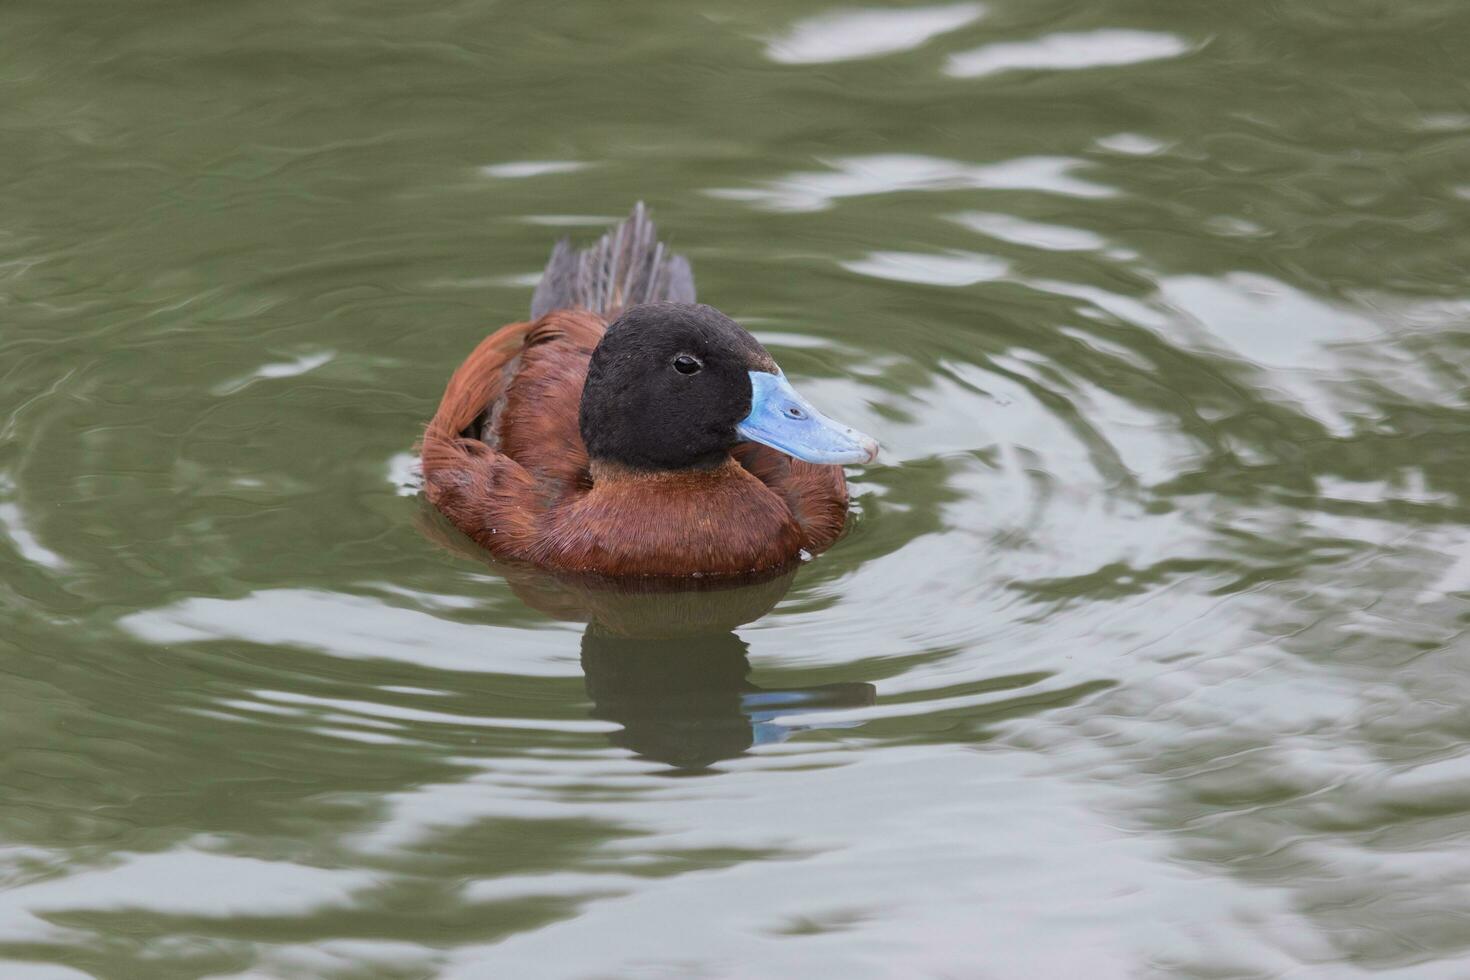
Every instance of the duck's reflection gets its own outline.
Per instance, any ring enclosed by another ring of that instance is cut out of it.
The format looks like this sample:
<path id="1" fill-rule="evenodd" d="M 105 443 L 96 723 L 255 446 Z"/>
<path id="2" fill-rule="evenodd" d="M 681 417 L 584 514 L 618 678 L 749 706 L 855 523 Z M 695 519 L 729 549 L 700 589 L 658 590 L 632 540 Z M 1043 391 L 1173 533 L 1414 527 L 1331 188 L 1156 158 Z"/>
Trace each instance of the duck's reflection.
<path id="1" fill-rule="evenodd" d="M 766 614 L 789 590 L 795 571 L 733 587 L 726 585 L 615 584 L 596 580 L 574 580 L 518 569 L 507 575 L 514 590 L 529 604 L 551 614 L 588 623 L 581 645 L 581 659 L 593 716 L 623 726 L 609 740 L 640 755 L 684 769 L 697 770 L 742 754 L 755 745 L 782 741 L 793 732 L 810 727 L 812 711 L 873 704 L 875 693 L 870 683 L 846 683 L 775 689 L 762 688 L 749 682 L 748 644 L 731 631 Z M 808 720 L 800 727 L 782 723 L 781 718 L 799 713 Z"/>
<path id="2" fill-rule="evenodd" d="M 813 723 L 812 714 L 827 709 L 872 705 L 875 687 L 861 682 L 770 688 L 750 684 L 747 643 L 732 631 L 767 614 L 788 593 L 796 570 L 736 584 L 722 581 L 624 582 L 554 575 L 538 569 L 491 562 L 524 603 L 554 618 L 588 623 L 581 642 L 581 660 L 593 717 L 623 726 L 609 740 L 640 755 L 687 770 L 697 770 L 740 755 L 753 746 L 782 741 L 795 732 L 824 726 Z M 485 554 L 441 521 L 425 515 L 424 532 L 453 551 L 485 561 Z M 804 721 L 799 727 L 781 720 L 799 713 Z"/>
<path id="3" fill-rule="evenodd" d="M 782 715 L 874 703 L 874 687 L 865 683 L 843 683 L 809 687 L 765 689 L 748 682 L 747 643 L 732 633 L 668 638 L 634 639 L 605 632 L 593 624 L 582 637 L 582 661 L 594 717 L 619 723 L 623 729 L 609 737 L 615 743 L 640 755 L 686 769 L 699 769 L 742 754 L 754 745 L 781 741 L 798 728 L 781 723 Z"/>

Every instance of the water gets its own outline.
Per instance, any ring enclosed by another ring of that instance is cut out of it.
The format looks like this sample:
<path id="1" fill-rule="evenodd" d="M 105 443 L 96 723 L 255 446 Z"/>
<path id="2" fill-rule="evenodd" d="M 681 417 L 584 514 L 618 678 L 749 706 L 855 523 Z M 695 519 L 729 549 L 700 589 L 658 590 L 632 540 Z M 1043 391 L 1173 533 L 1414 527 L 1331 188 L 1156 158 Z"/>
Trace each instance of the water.
<path id="1" fill-rule="evenodd" d="M 1453 0 L 982 2 L 886 7 L 814 3 L 244 2 L 10 3 L 0 8 L 0 865 L 0 974 L 8 978 L 959 977 L 1470 977 L 1470 285 L 1470 9 Z M 853 471 L 856 525 L 833 551 L 754 594 L 616 597 L 506 579 L 446 530 L 413 492 L 410 449 L 454 365 L 486 331 L 520 316 L 555 237 L 591 238 L 641 197 L 695 267 L 701 294 L 757 331 L 813 402 L 885 443 L 884 465 Z"/>

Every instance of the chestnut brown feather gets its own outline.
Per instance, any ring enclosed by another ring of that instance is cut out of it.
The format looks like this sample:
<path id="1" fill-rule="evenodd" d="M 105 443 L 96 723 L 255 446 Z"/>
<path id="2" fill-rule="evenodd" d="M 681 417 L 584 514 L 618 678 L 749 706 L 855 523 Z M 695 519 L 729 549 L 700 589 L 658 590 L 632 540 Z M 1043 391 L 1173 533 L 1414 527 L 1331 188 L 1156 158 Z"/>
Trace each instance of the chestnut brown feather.
<path id="1" fill-rule="evenodd" d="M 828 547 L 841 533 L 848 505 L 842 468 L 805 463 L 753 444 L 738 445 L 730 462 L 712 470 L 638 471 L 601 463 L 593 473 L 579 432 L 577 416 L 587 363 L 607 324 L 597 314 L 563 309 L 532 323 L 510 324 L 483 341 L 453 375 L 421 445 L 425 494 L 458 528 L 499 558 L 527 561 L 557 569 L 623 576 L 737 575 L 780 567 L 795 560 L 802 548 L 814 554 Z M 463 434 L 486 411 L 496 423 L 488 441 Z"/>

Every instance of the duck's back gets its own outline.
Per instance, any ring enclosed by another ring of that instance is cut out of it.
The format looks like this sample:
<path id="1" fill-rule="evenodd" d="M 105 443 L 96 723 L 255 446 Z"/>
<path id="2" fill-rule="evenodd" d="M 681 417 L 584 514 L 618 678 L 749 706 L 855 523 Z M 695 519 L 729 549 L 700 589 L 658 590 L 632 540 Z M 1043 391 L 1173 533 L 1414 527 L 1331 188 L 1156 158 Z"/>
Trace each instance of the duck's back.
<path id="1" fill-rule="evenodd" d="M 757 477 L 724 487 L 712 499 L 728 513 L 714 515 L 720 536 L 707 541 L 683 541 L 670 532 L 673 518 L 629 488 L 589 495 L 594 481 L 577 420 L 589 359 L 609 324 L 626 307 L 657 301 L 694 302 L 695 287 L 688 261 L 667 251 L 640 202 L 630 218 L 584 252 L 573 251 L 566 239 L 557 244 L 532 300 L 532 321 L 507 325 L 484 340 L 455 372 L 421 445 L 425 496 L 459 528 L 496 556 L 570 570 L 629 575 L 737 574 L 787 564 L 802 548 L 815 553 L 832 544 L 844 526 L 848 499 L 841 467 L 806 464 L 763 446 L 742 443 L 733 454 L 743 474 Z M 699 503 L 681 499 L 681 511 Z"/>

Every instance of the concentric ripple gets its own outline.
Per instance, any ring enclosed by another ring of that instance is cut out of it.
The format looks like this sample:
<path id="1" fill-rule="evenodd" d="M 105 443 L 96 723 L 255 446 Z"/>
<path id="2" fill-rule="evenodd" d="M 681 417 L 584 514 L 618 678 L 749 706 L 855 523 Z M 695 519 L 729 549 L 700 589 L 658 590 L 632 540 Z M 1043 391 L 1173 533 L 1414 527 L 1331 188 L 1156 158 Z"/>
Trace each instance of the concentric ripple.
<path id="1" fill-rule="evenodd" d="M 0 654 L 5 745 L 0 785 L 0 977 L 536 977 L 1456 977 L 1468 960 L 1470 700 L 1470 219 L 1463 4 L 1314 1 L 1251 8 L 1170 3 L 686 4 L 189 5 L 150 0 L 108 13 L 20 2 L 0 18 Z M 851 471 L 855 519 L 840 545 L 782 579 L 688 593 L 600 588 L 491 565 L 419 498 L 412 447 L 452 367 L 493 326 L 521 317 L 553 239 L 592 237 L 640 198 L 694 265 L 702 297 L 752 327 L 814 403 L 882 441 L 883 465 Z"/>

